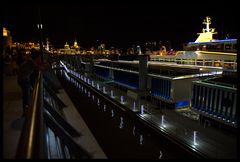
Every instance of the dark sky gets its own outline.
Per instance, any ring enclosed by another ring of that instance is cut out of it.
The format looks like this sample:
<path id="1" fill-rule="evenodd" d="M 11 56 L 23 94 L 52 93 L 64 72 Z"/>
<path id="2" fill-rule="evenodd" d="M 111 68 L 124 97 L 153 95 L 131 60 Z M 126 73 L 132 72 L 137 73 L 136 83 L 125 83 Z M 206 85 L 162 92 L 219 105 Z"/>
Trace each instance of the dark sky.
<path id="1" fill-rule="evenodd" d="M 222 32 L 236 35 L 237 31 L 237 12 L 235 3 L 224 3 L 219 6 L 214 4 L 210 4 L 210 8 L 202 4 L 197 5 L 196 2 L 190 4 L 185 2 L 179 3 L 171 2 L 167 4 L 162 4 L 158 2 L 146 1 L 142 2 L 138 1 L 77 1 L 57 1 L 25 2 L 9 4 L 8 8 L 4 10 L 3 25 L 7 27 L 11 32 L 14 41 L 36 41 L 38 37 L 37 23 L 39 23 L 39 8 L 41 12 L 41 18 L 44 28 L 43 30 L 44 38 L 48 37 L 53 46 L 62 47 L 67 40 L 71 45 L 76 37 L 80 45 L 85 46 L 90 46 L 94 41 L 99 40 L 110 46 L 122 47 L 147 41 L 169 40 L 174 44 L 180 44 L 195 40 L 197 37 L 196 33 L 201 31 L 203 27 L 202 23 L 204 16 L 210 16 L 212 19 L 212 27 L 215 27 L 218 32 L 218 38 L 222 37 Z"/>

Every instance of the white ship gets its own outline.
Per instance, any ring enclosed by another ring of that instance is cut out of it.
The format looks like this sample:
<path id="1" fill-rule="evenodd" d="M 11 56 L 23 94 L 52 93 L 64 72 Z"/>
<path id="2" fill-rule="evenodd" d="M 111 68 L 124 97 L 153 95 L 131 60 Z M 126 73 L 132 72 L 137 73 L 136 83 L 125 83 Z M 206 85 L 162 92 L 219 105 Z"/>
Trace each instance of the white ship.
<path id="1" fill-rule="evenodd" d="M 218 34 L 216 33 L 214 28 L 210 28 L 211 20 L 211 18 L 207 16 L 205 20 L 203 22 L 206 26 L 206 28 L 203 28 L 202 33 L 198 33 L 199 35 L 195 42 L 190 42 L 184 46 L 183 51 L 178 51 L 174 53 L 170 54 L 166 52 L 161 51 L 158 55 L 150 55 L 151 62 L 152 61 L 156 61 L 171 62 L 179 64 L 201 65 L 204 66 L 213 66 L 222 67 L 224 68 L 236 70 L 237 68 L 237 39 L 231 39 L 217 40 L 213 39 L 213 34 Z"/>

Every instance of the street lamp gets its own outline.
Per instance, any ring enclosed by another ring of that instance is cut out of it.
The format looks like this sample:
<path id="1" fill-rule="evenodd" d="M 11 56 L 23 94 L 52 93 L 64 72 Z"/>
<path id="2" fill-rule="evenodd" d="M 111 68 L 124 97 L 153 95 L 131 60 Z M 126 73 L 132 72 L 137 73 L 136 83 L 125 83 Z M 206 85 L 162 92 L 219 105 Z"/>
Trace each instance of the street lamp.
<path id="1" fill-rule="evenodd" d="M 38 29 L 42 29 L 43 27 L 43 25 L 41 24 L 37 24 Z"/>
<path id="2" fill-rule="evenodd" d="M 42 44 L 43 37 L 42 28 L 43 30 L 43 26 L 40 22 L 40 24 L 37 24 L 38 30 L 39 28 L 40 36 L 40 46 L 41 58 L 42 63 L 43 61 L 43 42 Z"/>

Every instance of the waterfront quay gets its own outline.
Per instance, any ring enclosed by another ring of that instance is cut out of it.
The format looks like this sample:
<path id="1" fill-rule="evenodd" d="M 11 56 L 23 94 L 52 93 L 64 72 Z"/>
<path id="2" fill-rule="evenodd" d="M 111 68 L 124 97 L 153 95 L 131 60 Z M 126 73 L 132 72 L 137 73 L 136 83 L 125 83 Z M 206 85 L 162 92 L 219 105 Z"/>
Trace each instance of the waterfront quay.
<path id="1" fill-rule="evenodd" d="M 237 138 L 235 134 L 218 129 L 213 128 L 204 126 L 200 124 L 198 120 L 193 120 L 186 117 L 177 112 L 180 110 L 176 110 L 165 108 L 167 107 L 158 109 L 157 106 L 150 102 L 145 99 L 138 98 L 134 99 L 131 94 L 129 94 L 125 91 L 122 90 L 112 82 L 102 80 L 87 73 L 80 72 L 72 65 L 65 60 L 60 61 L 60 66 L 65 69 L 68 75 L 77 86 L 78 82 L 91 89 L 95 92 L 102 96 L 110 102 L 114 104 L 119 105 L 117 107 L 130 114 L 134 117 L 138 119 L 138 121 L 151 128 L 157 132 L 165 136 L 184 148 L 185 149 L 194 152 L 197 156 L 201 157 L 210 158 L 235 158 L 237 155 Z"/>

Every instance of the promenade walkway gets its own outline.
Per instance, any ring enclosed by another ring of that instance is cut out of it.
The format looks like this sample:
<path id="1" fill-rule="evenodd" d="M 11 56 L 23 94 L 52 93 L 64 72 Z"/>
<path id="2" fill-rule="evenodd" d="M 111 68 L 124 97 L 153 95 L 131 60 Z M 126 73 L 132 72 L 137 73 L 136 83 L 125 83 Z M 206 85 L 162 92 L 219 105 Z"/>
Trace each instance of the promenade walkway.
<path id="1" fill-rule="evenodd" d="M 24 118 L 21 118 L 22 112 L 22 105 L 21 90 L 17 83 L 17 78 L 15 75 L 9 76 L 4 75 L 3 78 L 3 157 L 8 159 L 10 158 L 14 158 L 17 146 L 20 136 L 22 128 L 24 122 Z"/>
<path id="2" fill-rule="evenodd" d="M 17 82 L 17 75 L 8 76 L 3 75 L 3 80 L 3 159 L 14 159 L 16 153 L 18 142 L 19 141 L 23 125 L 25 120 L 22 116 L 22 97 L 21 90 Z M 107 157 L 101 148 L 88 127 L 78 112 L 65 91 L 61 87 L 57 96 L 68 106 L 63 109 L 63 113 L 65 118 L 76 130 L 80 132 L 81 136 L 74 138 L 75 142 L 79 144 L 83 148 L 91 154 L 93 159 L 106 159 Z M 55 140 L 53 132 L 49 141 L 50 150 L 51 158 L 59 158 L 57 155 L 57 150 Z M 56 77 L 50 77 L 55 82 L 57 82 Z"/>

